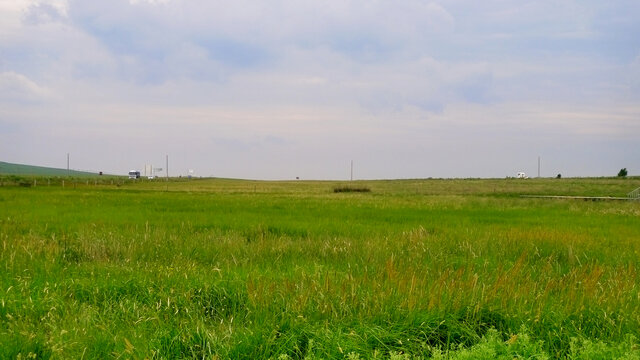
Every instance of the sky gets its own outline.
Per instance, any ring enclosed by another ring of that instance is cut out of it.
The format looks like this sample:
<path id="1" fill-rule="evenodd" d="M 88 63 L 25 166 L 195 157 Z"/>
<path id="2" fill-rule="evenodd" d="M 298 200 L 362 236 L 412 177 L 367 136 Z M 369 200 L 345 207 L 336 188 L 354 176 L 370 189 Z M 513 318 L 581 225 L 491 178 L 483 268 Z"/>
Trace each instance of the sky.
<path id="1" fill-rule="evenodd" d="M 523 171 L 537 177 L 539 158 L 541 177 L 614 176 L 624 167 L 632 175 L 640 175 L 640 4 L 637 0 L 444 1 L 324 0 L 109 0 L 0 0 L 0 161 L 66 168 L 68 155 L 71 169 L 120 174 L 149 165 L 164 168 L 168 156 L 169 174 L 254 179 L 350 179 L 352 161 L 354 179 L 440 178 L 502 178 Z"/>

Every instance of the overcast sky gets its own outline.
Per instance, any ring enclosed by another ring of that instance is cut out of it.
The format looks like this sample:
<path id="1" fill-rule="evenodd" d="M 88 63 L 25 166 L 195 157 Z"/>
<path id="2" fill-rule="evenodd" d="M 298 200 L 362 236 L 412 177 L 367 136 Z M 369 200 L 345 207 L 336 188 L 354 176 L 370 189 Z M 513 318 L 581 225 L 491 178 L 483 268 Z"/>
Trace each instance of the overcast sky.
<path id="1" fill-rule="evenodd" d="M 541 176 L 612 176 L 625 166 L 631 175 L 640 175 L 640 1 L 567 1 L 275 0 L 264 1 L 170 0 L 56 0 L 50 1 L 0 0 L 0 161 L 65 168 L 69 152 L 72 168 L 119 174 L 145 166 L 163 167 L 168 154 L 170 175 L 186 174 L 192 168 L 194 175 L 258 179 L 349 179 L 352 159 L 355 179 L 514 176 L 520 170 L 536 177 L 539 156 L 542 160 Z"/>

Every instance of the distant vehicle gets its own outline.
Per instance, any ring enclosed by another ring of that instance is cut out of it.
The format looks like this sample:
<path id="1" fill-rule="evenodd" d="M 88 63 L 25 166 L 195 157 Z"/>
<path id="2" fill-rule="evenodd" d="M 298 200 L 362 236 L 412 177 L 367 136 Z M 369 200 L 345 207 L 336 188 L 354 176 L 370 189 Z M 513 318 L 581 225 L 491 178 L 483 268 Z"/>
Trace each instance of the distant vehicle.
<path id="1" fill-rule="evenodd" d="M 517 174 L 517 178 L 522 179 L 528 179 L 528 176 L 523 172 L 518 172 Z"/>
<path id="2" fill-rule="evenodd" d="M 140 178 L 140 171 L 134 170 L 130 170 L 128 174 L 129 175 L 129 179 L 136 179 Z"/>
<path id="3" fill-rule="evenodd" d="M 152 180 L 156 177 L 152 175 L 151 175 L 147 177 L 149 180 Z"/>

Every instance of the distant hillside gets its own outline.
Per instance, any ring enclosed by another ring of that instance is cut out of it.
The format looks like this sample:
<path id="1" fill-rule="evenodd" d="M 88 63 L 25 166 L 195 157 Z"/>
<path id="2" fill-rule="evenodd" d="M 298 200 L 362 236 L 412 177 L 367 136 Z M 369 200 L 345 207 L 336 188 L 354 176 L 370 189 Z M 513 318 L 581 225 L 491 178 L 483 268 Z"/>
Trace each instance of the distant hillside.
<path id="1" fill-rule="evenodd" d="M 95 173 L 78 171 L 55 168 L 36 166 L 9 163 L 5 162 L 0 162 L 0 175 L 25 175 L 48 176 L 93 176 L 98 175 Z"/>

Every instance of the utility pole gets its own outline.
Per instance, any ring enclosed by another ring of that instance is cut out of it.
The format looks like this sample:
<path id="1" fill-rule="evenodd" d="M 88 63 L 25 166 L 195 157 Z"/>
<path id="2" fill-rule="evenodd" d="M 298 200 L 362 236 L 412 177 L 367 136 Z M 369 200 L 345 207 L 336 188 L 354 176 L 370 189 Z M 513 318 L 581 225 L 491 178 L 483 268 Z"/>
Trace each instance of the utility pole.
<path id="1" fill-rule="evenodd" d="M 541 160 L 540 156 L 538 156 L 538 178 L 540 178 L 540 168 Z"/>
<path id="2" fill-rule="evenodd" d="M 353 160 L 351 160 L 351 173 L 350 180 L 353 181 Z"/>
<path id="3" fill-rule="evenodd" d="M 70 176 L 70 155 L 71 154 L 67 153 L 67 176 Z"/>
<path id="4" fill-rule="evenodd" d="M 168 192 L 169 171 L 168 160 L 168 155 L 166 155 L 166 181 L 167 186 L 166 188 Z"/>

